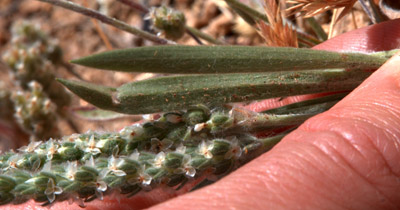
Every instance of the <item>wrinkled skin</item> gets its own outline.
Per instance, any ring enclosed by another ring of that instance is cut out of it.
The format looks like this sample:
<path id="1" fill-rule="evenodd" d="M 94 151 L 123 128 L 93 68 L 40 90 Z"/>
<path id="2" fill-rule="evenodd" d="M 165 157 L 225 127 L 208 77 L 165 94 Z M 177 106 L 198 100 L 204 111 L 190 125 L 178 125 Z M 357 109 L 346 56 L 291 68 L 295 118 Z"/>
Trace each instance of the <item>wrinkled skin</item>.
<path id="1" fill-rule="evenodd" d="M 272 150 L 256 159 L 214 184 L 196 191 L 179 196 L 158 191 L 153 192 L 145 197 L 138 196 L 132 199 L 122 199 L 119 204 L 116 200 L 96 201 L 89 203 L 87 209 L 135 209 L 153 206 L 152 209 L 224 209 L 228 208 L 245 209 L 400 209 L 400 78 L 400 54 L 397 54 L 348 96 L 328 111 L 310 119 L 286 137 Z M 355 51 L 368 52 L 393 49 L 400 47 L 400 20 L 393 20 L 344 34 L 319 45 L 314 49 L 341 51 Z M 253 104 L 248 107 L 256 111 L 314 97 L 310 95 L 288 98 L 282 101 L 270 100 L 257 104 Z M 47 209 L 30 202 L 24 205 L 14 206 L 8 205 L 3 209 Z M 53 206 L 54 209 L 76 209 L 80 207 L 63 202 Z"/>

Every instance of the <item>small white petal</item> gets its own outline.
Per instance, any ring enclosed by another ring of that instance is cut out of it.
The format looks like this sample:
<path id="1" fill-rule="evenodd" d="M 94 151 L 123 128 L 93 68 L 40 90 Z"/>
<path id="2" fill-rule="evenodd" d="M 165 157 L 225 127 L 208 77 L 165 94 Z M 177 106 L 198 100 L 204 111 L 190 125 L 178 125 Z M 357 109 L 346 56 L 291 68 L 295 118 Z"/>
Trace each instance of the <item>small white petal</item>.
<path id="1" fill-rule="evenodd" d="M 53 203 L 55 199 L 55 194 L 53 193 L 49 194 L 46 194 L 47 197 L 49 201 L 49 203 Z"/>
<path id="2" fill-rule="evenodd" d="M 186 164 L 190 163 L 191 159 L 191 156 L 187 154 L 185 154 L 182 161 L 183 165 L 188 165 Z"/>
<path id="3" fill-rule="evenodd" d="M 51 172 L 51 161 L 49 161 L 45 163 L 42 169 L 42 171 L 47 172 Z"/>
<path id="4" fill-rule="evenodd" d="M 120 170 L 113 170 L 112 173 L 113 171 L 114 175 L 119 176 L 126 176 L 126 173 L 124 171 Z"/>
<path id="5" fill-rule="evenodd" d="M 176 148 L 176 152 L 182 154 L 184 154 L 186 150 L 186 147 L 182 145 L 184 144 L 181 144 Z"/>
<path id="6" fill-rule="evenodd" d="M 135 149 L 131 155 L 129 157 L 130 159 L 135 160 L 139 160 L 139 157 L 140 155 L 137 149 Z"/>
<path id="7" fill-rule="evenodd" d="M 161 167 L 165 159 L 165 153 L 163 152 L 159 152 L 156 156 L 154 160 L 154 165 L 157 167 Z"/>
<path id="8" fill-rule="evenodd" d="M 189 168 L 186 168 L 186 173 L 185 174 L 190 177 L 194 177 L 196 172 L 195 168 L 191 167 L 187 167 Z"/>
<path id="9" fill-rule="evenodd" d="M 152 114 L 146 114 L 142 116 L 143 119 L 147 121 L 153 121 L 154 119 L 154 115 Z"/>
<path id="10" fill-rule="evenodd" d="M 103 191 L 103 192 L 107 190 L 107 185 L 104 181 L 100 181 L 98 182 L 97 183 L 97 190 L 102 191 Z"/>
<path id="11" fill-rule="evenodd" d="M 102 191 L 96 190 L 95 193 L 96 197 L 100 200 L 102 201 L 103 199 L 103 195 Z"/>
<path id="12" fill-rule="evenodd" d="M 99 148 L 94 148 L 95 149 L 92 149 L 91 153 L 94 155 L 96 155 L 102 152 L 101 151 Z"/>
<path id="13" fill-rule="evenodd" d="M 174 124 L 178 123 L 182 121 L 182 117 L 178 115 L 174 114 L 169 114 L 166 116 L 166 120 L 169 122 Z"/>
<path id="14" fill-rule="evenodd" d="M 90 159 L 89 159 L 85 162 L 85 166 L 94 167 L 95 167 L 95 164 L 93 156 L 91 156 Z"/>
<path id="15" fill-rule="evenodd" d="M 104 146 L 107 142 L 107 140 L 100 140 L 96 143 L 96 147 L 99 148 L 103 148 Z"/>
<path id="16" fill-rule="evenodd" d="M 145 185 L 150 185 L 152 180 L 152 177 L 147 174 L 143 174 L 145 175 L 141 178 L 143 178 L 142 184 Z"/>
<path id="17" fill-rule="evenodd" d="M 203 123 L 198 123 L 200 124 L 196 124 L 194 128 L 194 131 L 197 132 L 201 131 L 205 126 L 207 124 Z"/>
<path id="18" fill-rule="evenodd" d="M 56 194 L 57 195 L 62 193 L 63 191 L 61 187 L 55 186 L 54 189 L 54 194 Z"/>

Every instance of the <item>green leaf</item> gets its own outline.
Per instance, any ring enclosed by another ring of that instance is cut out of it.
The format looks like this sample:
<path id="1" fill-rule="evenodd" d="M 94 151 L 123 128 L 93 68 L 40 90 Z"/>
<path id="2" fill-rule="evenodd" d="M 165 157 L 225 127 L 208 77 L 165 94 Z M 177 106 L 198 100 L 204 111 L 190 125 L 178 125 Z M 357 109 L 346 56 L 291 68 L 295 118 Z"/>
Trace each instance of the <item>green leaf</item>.
<path id="1" fill-rule="evenodd" d="M 382 65 L 390 56 L 394 54 L 394 51 L 384 52 L 371 54 L 353 53 L 341 53 L 300 48 L 296 48 L 240 46 L 152 46 L 110 51 L 89 56 L 71 61 L 74 63 L 95 68 L 131 72 L 146 72 L 165 73 L 188 74 L 199 74 L 260 72 L 283 71 L 306 70 L 332 68 L 341 68 L 367 70 L 376 69 Z"/>
<path id="2" fill-rule="evenodd" d="M 100 108 L 106 109 L 110 109 L 111 108 L 108 108 L 113 106 L 113 99 L 112 94 L 117 90 L 114 88 L 99 85 L 95 85 L 90 83 L 85 82 L 68 80 L 62 79 L 57 79 L 57 81 L 58 81 L 68 88 L 68 89 L 87 101 L 91 103 L 95 101 L 96 106 Z"/>
<path id="3" fill-rule="evenodd" d="M 116 89 L 88 83 L 75 81 L 60 80 L 63 84 L 73 92 L 85 100 L 100 108 L 128 114 L 140 114 L 178 110 L 186 109 L 193 105 L 204 104 L 213 107 L 232 102 L 239 102 L 262 99 L 312 93 L 342 91 L 350 91 L 360 84 L 366 77 L 370 75 L 370 72 L 355 72 L 338 69 L 332 69 L 330 70 L 320 70 L 296 72 L 278 72 L 251 74 L 196 75 L 163 77 L 125 84 Z"/>

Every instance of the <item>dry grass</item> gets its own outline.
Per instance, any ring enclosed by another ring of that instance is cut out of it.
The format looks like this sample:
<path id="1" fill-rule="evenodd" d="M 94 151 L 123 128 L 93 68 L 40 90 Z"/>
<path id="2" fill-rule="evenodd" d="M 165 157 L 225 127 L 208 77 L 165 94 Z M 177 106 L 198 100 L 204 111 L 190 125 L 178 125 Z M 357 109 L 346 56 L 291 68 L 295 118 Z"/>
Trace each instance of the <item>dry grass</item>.
<path id="1" fill-rule="evenodd" d="M 259 25 L 261 35 L 265 40 L 265 41 L 268 46 L 281 47 L 298 47 L 297 36 L 296 32 L 289 26 L 284 24 L 284 15 L 281 9 L 280 5 L 277 4 L 275 0 L 265 0 L 265 5 L 264 9 L 269 21 L 269 25 L 263 22 L 260 22 Z"/>
<path id="2" fill-rule="evenodd" d="M 320 14 L 329 10 L 344 8 L 344 10 L 340 13 L 336 19 L 337 22 L 340 19 L 345 15 L 350 12 L 353 6 L 356 2 L 358 0 L 287 0 L 286 3 L 294 4 L 293 6 L 287 9 L 288 14 L 293 14 L 299 12 L 301 12 L 304 17 L 306 18 L 314 16 Z"/>

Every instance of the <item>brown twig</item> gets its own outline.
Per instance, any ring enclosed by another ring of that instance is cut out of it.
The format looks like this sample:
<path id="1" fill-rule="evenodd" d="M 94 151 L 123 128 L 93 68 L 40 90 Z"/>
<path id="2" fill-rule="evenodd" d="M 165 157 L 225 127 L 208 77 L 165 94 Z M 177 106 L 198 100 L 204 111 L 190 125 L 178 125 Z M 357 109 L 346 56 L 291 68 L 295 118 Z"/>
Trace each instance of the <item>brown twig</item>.
<path id="1" fill-rule="evenodd" d="M 172 41 L 158 37 L 158 36 L 152 34 L 131 26 L 122 21 L 118 20 L 114 18 L 111 18 L 96 11 L 91 9 L 86 8 L 72 2 L 64 0 L 37 0 L 39 1 L 48 3 L 70 10 L 77 12 L 89 17 L 94 18 L 106 24 L 112 25 L 113 26 L 119 29 L 130 33 L 140 37 L 154 42 L 160 44 L 168 44 L 175 45 L 176 43 Z"/>
<path id="2" fill-rule="evenodd" d="M 224 42 L 217 39 L 209 35 L 204 33 L 201 31 L 187 25 L 184 27 L 186 28 L 186 32 L 200 45 L 204 45 L 203 44 L 199 38 L 200 38 L 210 43 L 217 45 L 221 45 L 225 44 Z M 150 12 L 150 10 L 144 6 L 140 4 L 136 3 L 131 0 L 117 0 L 120 2 L 131 7 L 132 8 L 142 13 L 146 13 Z"/>
<path id="3" fill-rule="evenodd" d="M 91 18 L 91 20 L 94 26 L 100 37 L 106 46 L 106 47 L 108 50 L 112 50 L 113 48 L 108 38 L 104 33 L 97 21 L 95 19 Z M 88 7 L 87 1 L 85 0 L 83 3 L 85 7 Z"/>

